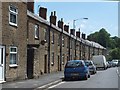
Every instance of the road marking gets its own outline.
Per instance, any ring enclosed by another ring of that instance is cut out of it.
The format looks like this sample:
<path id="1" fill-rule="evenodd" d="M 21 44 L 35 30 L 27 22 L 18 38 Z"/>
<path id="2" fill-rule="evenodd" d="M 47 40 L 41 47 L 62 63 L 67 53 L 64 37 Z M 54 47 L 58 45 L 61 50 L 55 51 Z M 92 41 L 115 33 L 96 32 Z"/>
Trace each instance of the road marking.
<path id="1" fill-rule="evenodd" d="M 38 87 L 39 88 L 45 88 L 53 84 L 60 82 L 60 80 L 58 80 L 56 81 L 51 83 Z"/>
<path id="2" fill-rule="evenodd" d="M 117 68 L 117 71 L 116 71 L 119 77 L 120 77 L 120 74 Z"/>
<path id="3" fill-rule="evenodd" d="M 48 87 L 49 89 L 52 88 L 53 88 L 62 84 L 66 82 L 61 82 L 57 84 L 52 86 Z"/>

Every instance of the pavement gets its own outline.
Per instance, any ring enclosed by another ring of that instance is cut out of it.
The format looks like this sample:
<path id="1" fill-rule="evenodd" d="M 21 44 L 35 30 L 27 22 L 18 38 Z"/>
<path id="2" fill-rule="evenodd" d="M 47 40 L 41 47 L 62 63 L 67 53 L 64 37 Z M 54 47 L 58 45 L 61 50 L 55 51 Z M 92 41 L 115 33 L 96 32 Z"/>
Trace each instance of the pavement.
<path id="1" fill-rule="evenodd" d="M 37 90 L 41 89 L 39 90 L 44 89 L 45 89 L 50 86 L 58 83 L 62 81 L 64 75 L 63 71 L 59 71 L 61 72 L 56 72 L 48 74 L 42 75 L 40 78 L 36 79 L 21 80 L 19 81 L 7 82 L 2 84 L 2 90 L 9 90 L 20 89 L 21 90 L 22 89 Z"/>

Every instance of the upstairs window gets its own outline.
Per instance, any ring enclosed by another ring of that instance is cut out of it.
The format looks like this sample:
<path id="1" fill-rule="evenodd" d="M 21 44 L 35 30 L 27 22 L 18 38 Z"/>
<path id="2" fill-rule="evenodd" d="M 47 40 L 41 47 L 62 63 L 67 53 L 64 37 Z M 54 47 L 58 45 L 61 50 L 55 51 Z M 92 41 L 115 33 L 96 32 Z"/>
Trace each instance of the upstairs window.
<path id="1" fill-rule="evenodd" d="M 45 41 L 48 42 L 48 30 L 46 29 L 44 29 Z"/>
<path id="2" fill-rule="evenodd" d="M 17 26 L 17 22 L 18 10 L 16 7 L 11 5 L 10 7 L 9 5 L 9 24 L 12 25 Z"/>
<path id="3" fill-rule="evenodd" d="M 54 32 L 52 32 L 52 44 L 54 44 Z"/>
<path id="4" fill-rule="evenodd" d="M 35 39 L 39 39 L 39 26 L 37 25 L 35 25 Z"/>

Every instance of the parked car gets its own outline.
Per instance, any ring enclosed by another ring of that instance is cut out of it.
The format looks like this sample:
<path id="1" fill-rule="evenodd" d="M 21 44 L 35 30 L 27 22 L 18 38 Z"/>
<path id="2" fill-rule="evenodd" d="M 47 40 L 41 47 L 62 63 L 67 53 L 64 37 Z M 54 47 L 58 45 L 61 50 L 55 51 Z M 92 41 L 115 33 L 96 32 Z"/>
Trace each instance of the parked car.
<path id="1" fill-rule="evenodd" d="M 105 62 L 107 63 L 107 68 L 110 68 L 111 66 L 109 62 L 110 61 Z"/>
<path id="2" fill-rule="evenodd" d="M 92 63 L 94 62 L 90 60 L 86 60 L 84 61 L 86 65 L 89 69 L 90 74 L 94 74 L 98 71 L 96 71 L 96 66 Z"/>
<path id="3" fill-rule="evenodd" d="M 104 70 L 107 69 L 107 65 L 105 56 L 103 55 L 94 55 L 92 58 L 92 60 L 95 65 L 97 69 L 100 68 L 104 68 Z"/>
<path id="4" fill-rule="evenodd" d="M 112 60 L 113 66 L 113 67 L 118 66 L 118 60 Z"/>
<path id="5" fill-rule="evenodd" d="M 90 76 L 89 68 L 86 66 L 83 60 L 70 60 L 69 62 L 68 60 L 65 66 L 64 73 L 64 78 L 65 80 L 74 79 L 83 79 L 87 80 Z"/>

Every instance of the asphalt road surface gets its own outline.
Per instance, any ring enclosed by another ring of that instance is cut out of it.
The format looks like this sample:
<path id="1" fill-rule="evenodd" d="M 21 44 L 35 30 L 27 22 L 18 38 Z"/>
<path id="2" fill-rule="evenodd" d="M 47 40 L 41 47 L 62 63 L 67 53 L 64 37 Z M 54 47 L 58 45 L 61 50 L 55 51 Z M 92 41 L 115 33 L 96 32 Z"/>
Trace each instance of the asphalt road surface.
<path id="1" fill-rule="evenodd" d="M 118 67 L 112 67 L 114 68 L 109 68 L 106 70 L 100 70 L 96 72 L 98 73 L 94 75 L 90 75 L 92 76 L 87 80 L 77 80 L 67 81 L 63 81 L 55 85 L 49 87 L 48 89 L 55 88 L 118 88 L 118 74 L 117 73 Z"/>

